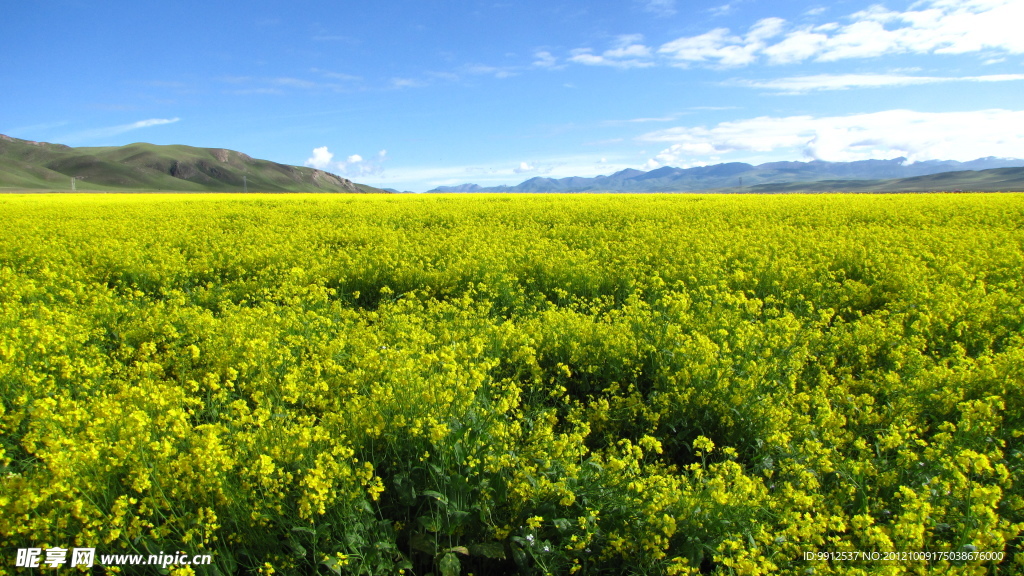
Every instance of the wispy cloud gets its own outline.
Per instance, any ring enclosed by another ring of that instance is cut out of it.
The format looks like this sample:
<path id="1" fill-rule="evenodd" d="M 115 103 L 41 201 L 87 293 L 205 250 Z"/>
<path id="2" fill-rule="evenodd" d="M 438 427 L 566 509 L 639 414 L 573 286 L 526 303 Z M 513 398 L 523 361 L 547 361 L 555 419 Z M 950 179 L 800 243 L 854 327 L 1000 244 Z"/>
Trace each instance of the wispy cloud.
<path id="1" fill-rule="evenodd" d="M 33 133 L 44 132 L 67 125 L 67 121 L 61 121 L 57 122 L 50 122 L 4 129 L 3 134 L 19 137 L 19 135 L 24 135 L 29 136 Z"/>
<path id="2" fill-rule="evenodd" d="M 711 15 L 715 17 L 719 17 L 727 15 L 734 11 L 734 6 L 731 2 L 726 4 L 722 5 L 708 9 L 708 11 Z"/>
<path id="3" fill-rule="evenodd" d="M 287 91 L 322 91 L 347 92 L 360 88 L 361 77 L 313 68 L 309 70 L 320 77 L 312 79 L 287 76 L 277 77 L 265 77 L 231 76 L 221 78 L 222 82 L 246 87 L 228 91 L 233 94 L 281 94 Z"/>
<path id="4" fill-rule="evenodd" d="M 157 126 L 175 123 L 181 120 L 176 117 L 169 119 L 153 119 L 141 120 L 133 123 L 88 130 L 70 134 L 61 138 L 60 141 L 65 143 L 70 142 L 77 142 L 93 140 L 115 136 L 132 131 Z"/>
<path id="5" fill-rule="evenodd" d="M 650 59 L 652 55 L 651 48 L 643 44 L 643 36 L 639 34 L 630 34 L 617 37 L 611 48 L 597 55 L 591 48 L 582 48 L 573 50 L 568 60 L 576 63 L 593 66 L 607 66 L 626 69 L 631 68 L 641 68 L 653 66 L 654 62 Z"/>
<path id="6" fill-rule="evenodd" d="M 662 122 L 670 122 L 678 119 L 682 114 L 671 114 L 666 116 L 654 117 L 641 117 L 623 120 L 609 120 L 602 122 L 603 125 L 612 126 L 649 123 Z"/>
<path id="7" fill-rule="evenodd" d="M 229 93 L 237 95 L 268 94 L 278 95 L 284 93 L 283 90 L 276 88 L 250 88 L 246 89 L 229 90 Z"/>
<path id="8" fill-rule="evenodd" d="M 768 48 L 768 40 L 781 34 L 785 25 L 785 20 L 778 18 L 766 18 L 759 21 L 743 36 L 732 35 L 728 28 L 718 28 L 697 36 L 680 38 L 664 44 L 658 49 L 658 53 L 666 57 L 674 66 L 687 67 L 696 64 L 701 64 L 725 67 L 733 67 L 749 65 L 757 60 L 759 53 Z"/>
<path id="9" fill-rule="evenodd" d="M 519 68 L 508 66 L 502 67 L 477 64 L 471 64 L 463 67 L 462 69 L 465 73 L 473 75 L 489 75 L 501 79 L 508 78 L 517 75 Z"/>
<path id="10" fill-rule="evenodd" d="M 675 0 L 646 0 L 644 4 L 644 9 L 647 11 L 663 17 L 671 16 L 676 13 Z"/>
<path id="11" fill-rule="evenodd" d="M 536 51 L 534 54 L 534 61 L 531 65 L 538 68 L 548 68 L 548 69 L 557 67 L 558 63 L 557 58 L 547 51 Z"/>
<path id="12" fill-rule="evenodd" d="M 268 80 L 272 85 L 288 87 L 306 89 L 316 88 L 319 85 L 315 82 L 295 78 L 285 77 L 278 78 L 272 78 Z"/>
<path id="13" fill-rule="evenodd" d="M 321 34 L 312 36 L 312 40 L 318 42 L 340 42 L 348 44 L 358 44 L 362 42 L 358 39 L 350 36 L 331 34 Z"/>
<path id="14" fill-rule="evenodd" d="M 583 145 L 590 146 L 606 146 L 612 144 L 614 144 L 625 141 L 623 138 L 612 138 L 606 139 L 593 141 L 583 142 Z"/>
<path id="15" fill-rule="evenodd" d="M 1024 157 L 1024 111 L 993 109 L 975 111 L 934 113 L 905 110 L 891 110 L 876 113 L 818 117 L 811 116 L 761 117 L 720 123 L 713 126 L 682 126 L 648 133 L 639 137 L 639 141 L 671 143 L 651 160 L 658 165 L 677 165 L 729 153 L 773 153 L 832 161 L 846 161 L 904 156 L 911 161 L 938 159 L 969 160 L 985 156 Z"/>
<path id="16" fill-rule="evenodd" d="M 532 174 L 541 174 L 548 177 L 559 178 L 571 176 L 595 176 L 599 174 L 608 174 L 630 167 L 621 157 L 590 155 L 557 156 L 541 158 L 528 162 L 498 161 L 491 163 L 443 166 L 439 165 L 394 167 L 381 174 L 378 180 L 368 180 L 372 185 L 422 191 L 437 187 L 473 183 L 485 186 L 506 184 L 511 185 L 517 184 Z"/>
<path id="17" fill-rule="evenodd" d="M 406 88 L 423 87 L 428 85 L 427 81 L 411 78 L 399 77 L 395 77 L 390 80 L 390 86 L 393 88 Z"/>
<path id="18" fill-rule="evenodd" d="M 816 91 L 840 90 L 853 88 L 896 87 L 915 85 L 960 82 L 1000 82 L 1024 80 L 1024 74 L 1010 74 L 952 77 L 919 76 L 895 74 L 823 74 L 762 80 L 732 80 L 725 84 L 729 85 L 770 90 L 785 94 L 799 94 Z"/>
<path id="19" fill-rule="evenodd" d="M 324 77 L 339 80 L 354 82 L 362 81 L 362 77 L 354 75 L 324 70 L 317 68 L 310 68 L 311 73 L 319 74 Z"/>

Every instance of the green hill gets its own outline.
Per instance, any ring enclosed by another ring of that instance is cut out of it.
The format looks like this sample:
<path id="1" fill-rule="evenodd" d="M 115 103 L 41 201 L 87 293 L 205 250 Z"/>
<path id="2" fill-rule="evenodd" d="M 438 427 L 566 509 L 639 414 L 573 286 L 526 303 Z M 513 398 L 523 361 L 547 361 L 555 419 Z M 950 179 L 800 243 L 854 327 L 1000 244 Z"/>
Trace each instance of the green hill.
<path id="1" fill-rule="evenodd" d="M 1024 191 L 1024 168 L 1001 168 L 973 171 L 955 171 L 907 178 L 883 180 L 824 180 L 813 182 L 801 182 L 766 184 L 731 190 L 737 192 L 762 193 L 811 192 L 862 192 L 869 193 L 959 191 Z"/>
<path id="2" fill-rule="evenodd" d="M 224 149 L 138 143 L 117 147 L 84 147 L 74 148 L 58 144 L 28 141 L 0 135 L 0 188 L 36 189 L 70 191 L 72 177 L 76 178 L 75 187 L 81 191 L 136 191 L 230 192 L 317 192 L 382 193 L 386 191 L 353 182 L 330 173 L 311 168 L 286 165 L 252 158 L 240 152 Z"/>

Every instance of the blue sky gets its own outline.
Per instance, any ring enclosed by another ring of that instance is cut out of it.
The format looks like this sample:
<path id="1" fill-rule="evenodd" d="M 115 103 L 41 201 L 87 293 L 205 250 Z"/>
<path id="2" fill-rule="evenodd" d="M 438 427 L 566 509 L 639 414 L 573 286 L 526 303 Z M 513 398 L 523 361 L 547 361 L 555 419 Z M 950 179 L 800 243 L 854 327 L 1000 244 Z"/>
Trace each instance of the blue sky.
<path id="1" fill-rule="evenodd" d="M 319 167 L 367 184 L 417 191 L 457 183 L 514 184 L 534 176 L 594 176 L 628 168 L 682 167 L 736 161 L 891 158 L 968 160 L 983 156 L 1024 157 L 1024 0 L 812 1 L 711 0 L 364 2 L 70 1 L 9 3 L 0 22 L 0 134 L 85 147 L 143 142 L 230 148 L 273 161 Z"/>

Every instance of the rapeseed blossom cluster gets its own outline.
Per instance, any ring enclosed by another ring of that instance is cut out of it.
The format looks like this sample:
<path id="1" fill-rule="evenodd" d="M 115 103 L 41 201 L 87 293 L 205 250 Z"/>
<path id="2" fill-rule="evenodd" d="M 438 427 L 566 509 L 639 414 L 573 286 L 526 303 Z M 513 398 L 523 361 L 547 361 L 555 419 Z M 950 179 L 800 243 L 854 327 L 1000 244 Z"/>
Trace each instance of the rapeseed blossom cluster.
<path id="1" fill-rule="evenodd" d="M 414 197 L 161 195 L 157 196 L 5 196 L 0 202 L 5 225 L 0 232 L 0 548 L 89 546 L 141 554 L 180 549 L 210 552 L 216 566 L 176 569 L 183 574 L 302 574 L 1011 574 L 1023 571 L 1024 490 L 1024 196 L 1007 194 L 883 196 L 438 196 Z M 811 551 L 1003 551 L 996 561 L 824 562 L 806 560 Z"/>

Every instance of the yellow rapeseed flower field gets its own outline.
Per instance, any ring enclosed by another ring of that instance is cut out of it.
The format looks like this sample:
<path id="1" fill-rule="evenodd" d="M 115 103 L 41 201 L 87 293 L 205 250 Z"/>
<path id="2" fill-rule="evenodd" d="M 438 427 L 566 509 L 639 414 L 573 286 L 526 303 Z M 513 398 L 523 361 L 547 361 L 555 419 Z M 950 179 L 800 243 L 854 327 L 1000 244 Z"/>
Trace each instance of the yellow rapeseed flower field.
<path id="1" fill-rule="evenodd" d="M 7 195 L 0 197 L 0 544 L 0 573 L 16 573 L 15 549 L 93 547 L 108 554 L 209 553 L 213 564 L 171 568 L 171 574 L 478 574 L 1018 574 L 1024 570 L 1024 194 L 757 196 L 663 195 Z M 93 573 L 156 573 L 155 568 L 96 566 Z"/>

